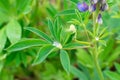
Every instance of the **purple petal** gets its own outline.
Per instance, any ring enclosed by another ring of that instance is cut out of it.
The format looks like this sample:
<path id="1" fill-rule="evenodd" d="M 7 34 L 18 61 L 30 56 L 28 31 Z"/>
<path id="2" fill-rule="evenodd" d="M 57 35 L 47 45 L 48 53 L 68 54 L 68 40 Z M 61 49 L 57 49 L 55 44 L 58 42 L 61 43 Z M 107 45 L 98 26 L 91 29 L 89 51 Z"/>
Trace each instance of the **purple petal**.
<path id="1" fill-rule="evenodd" d="M 103 11 L 107 10 L 108 8 L 108 4 L 106 3 L 102 5 L 101 4 L 100 10 Z"/>
<path id="2" fill-rule="evenodd" d="M 96 9 L 96 4 L 91 4 L 89 7 L 89 11 L 92 12 L 94 12 Z"/>
<path id="3" fill-rule="evenodd" d="M 103 15 L 99 14 L 96 21 L 98 24 L 102 24 L 103 23 L 102 16 Z"/>
<path id="4" fill-rule="evenodd" d="M 89 7 L 88 6 L 85 2 L 81 3 L 78 3 L 77 5 L 77 9 L 78 7 L 79 11 L 83 12 L 87 11 Z"/>

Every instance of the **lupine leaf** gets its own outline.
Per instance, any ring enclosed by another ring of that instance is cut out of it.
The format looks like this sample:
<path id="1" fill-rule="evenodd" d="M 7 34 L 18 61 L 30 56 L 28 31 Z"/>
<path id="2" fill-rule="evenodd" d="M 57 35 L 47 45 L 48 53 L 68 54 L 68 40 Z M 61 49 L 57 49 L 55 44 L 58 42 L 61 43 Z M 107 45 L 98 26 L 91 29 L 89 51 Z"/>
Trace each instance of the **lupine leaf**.
<path id="1" fill-rule="evenodd" d="M 5 45 L 7 38 L 6 37 L 5 30 L 4 27 L 1 31 L 0 29 L 0 54 L 3 49 Z"/>
<path id="2" fill-rule="evenodd" d="M 59 12 L 56 16 L 69 15 L 75 14 L 75 9 L 68 9 L 70 10 L 65 10 L 61 12 Z"/>
<path id="3" fill-rule="evenodd" d="M 6 32 L 7 36 L 11 43 L 14 43 L 20 40 L 21 38 L 22 31 L 21 26 L 16 20 L 12 20 L 7 24 L 6 28 Z"/>
<path id="4" fill-rule="evenodd" d="M 105 71 L 105 75 L 109 77 L 110 79 L 111 80 L 120 80 L 120 75 L 115 72 L 109 71 Z"/>
<path id="5" fill-rule="evenodd" d="M 52 43 L 52 41 L 50 37 L 48 35 L 37 29 L 32 27 L 25 27 L 24 29 L 28 30 L 34 33 L 47 41 L 51 43 Z"/>
<path id="6" fill-rule="evenodd" d="M 68 53 L 64 50 L 61 50 L 60 53 L 60 60 L 62 65 L 65 70 L 65 71 L 69 73 L 70 69 L 70 62 Z"/>
<path id="7" fill-rule="evenodd" d="M 86 76 L 83 72 L 76 68 L 72 66 L 70 68 L 70 72 L 80 79 L 81 80 L 88 80 Z"/>
<path id="8" fill-rule="evenodd" d="M 8 52 L 18 51 L 21 50 L 35 46 L 40 46 L 45 44 L 49 44 L 48 43 L 42 40 L 38 39 L 24 39 L 26 40 L 22 40 L 12 45 L 6 49 Z"/>
<path id="9" fill-rule="evenodd" d="M 49 45 L 45 45 L 47 46 L 44 46 L 41 48 L 40 49 L 35 60 L 34 59 L 33 65 L 35 65 L 39 64 L 45 60 L 49 54 L 53 51 L 54 47 L 55 46 Z"/>
<path id="10" fill-rule="evenodd" d="M 120 75 L 120 64 L 116 63 L 115 62 L 115 66 L 117 70 L 119 73 Z"/>

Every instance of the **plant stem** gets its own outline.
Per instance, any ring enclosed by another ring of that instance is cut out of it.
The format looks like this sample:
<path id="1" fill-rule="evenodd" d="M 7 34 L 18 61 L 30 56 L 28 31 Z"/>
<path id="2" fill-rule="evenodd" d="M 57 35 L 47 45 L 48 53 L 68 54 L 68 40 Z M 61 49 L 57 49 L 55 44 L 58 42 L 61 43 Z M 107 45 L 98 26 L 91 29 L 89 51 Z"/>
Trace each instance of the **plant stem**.
<path id="1" fill-rule="evenodd" d="M 94 62 L 97 72 L 99 75 L 100 80 L 104 80 L 104 78 L 99 64 L 98 59 L 98 53 L 97 42 L 95 45 L 95 49 L 93 53 L 93 58 Z"/>
<path id="2" fill-rule="evenodd" d="M 99 76 L 100 80 L 104 80 L 104 75 L 103 77 L 102 71 L 99 64 L 98 59 L 99 51 L 98 50 L 98 46 L 99 46 L 97 41 L 95 41 L 93 45 L 94 46 L 93 49 L 93 54 L 92 54 L 95 66 L 96 69 Z M 99 29 L 98 31 L 99 27 L 99 26 L 96 22 L 97 17 L 99 13 L 99 10 L 97 10 L 97 11 L 93 13 L 93 29 L 94 37 L 97 37 L 98 35 L 98 33 Z"/>

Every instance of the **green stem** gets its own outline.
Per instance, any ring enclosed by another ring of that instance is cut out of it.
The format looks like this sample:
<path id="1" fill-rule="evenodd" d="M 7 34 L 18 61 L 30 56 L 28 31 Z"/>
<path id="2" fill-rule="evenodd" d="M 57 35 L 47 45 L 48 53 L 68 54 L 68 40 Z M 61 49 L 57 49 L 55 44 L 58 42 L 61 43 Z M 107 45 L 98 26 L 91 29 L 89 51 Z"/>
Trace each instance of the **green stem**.
<path id="1" fill-rule="evenodd" d="M 95 45 L 95 49 L 93 53 L 93 58 L 94 62 L 97 72 L 99 75 L 100 80 L 104 80 L 104 75 L 103 77 L 102 71 L 99 64 L 98 59 L 98 53 L 97 42 Z"/>
<path id="2" fill-rule="evenodd" d="M 97 41 L 95 41 L 94 43 L 93 52 L 93 56 L 92 54 L 93 58 L 95 67 L 99 76 L 100 80 L 104 80 L 104 75 L 103 77 L 102 71 L 99 64 L 98 59 L 98 53 L 99 55 L 98 46 L 99 46 Z M 97 11 L 93 13 L 93 30 L 94 36 L 95 38 L 98 34 L 99 28 L 99 26 L 96 22 L 97 17 L 99 13 L 99 10 L 97 10 Z M 98 5 L 97 5 L 98 7 L 100 6 Z"/>

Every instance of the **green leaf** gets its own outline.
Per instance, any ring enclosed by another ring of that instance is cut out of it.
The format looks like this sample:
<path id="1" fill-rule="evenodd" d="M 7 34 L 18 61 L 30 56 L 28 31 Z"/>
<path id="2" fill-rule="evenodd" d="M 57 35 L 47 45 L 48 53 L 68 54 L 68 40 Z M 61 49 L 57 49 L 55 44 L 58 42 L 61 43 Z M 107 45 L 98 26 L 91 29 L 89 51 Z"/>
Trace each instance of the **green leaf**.
<path id="1" fill-rule="evenodd" d="M 54 38 L 56 37 L 55 34 L 55 30 L 54 30 L 52 21 L 49 19 L 48 20 L 48 27 L 51 33 Z"/>
<path id="2" fill-rule="evenodd" d="M 109 58 L 108 56 L 107 61 L 109 63 L 113 63 L 111 62 L 115 60 L 119 57 L 120 53 L 120 46 L 118 46 L 112 53 L 113 54 L 109 55 Z"/>
<path id="3" fill-rule="evenodd" d="M 20 65 L 21 61 L 20 54 L 22 53 L 17 53 L 15 57 L 15 66 L 18 67 Z"/>
<path id="4" fill-rule="evenodd" d="M 2 70 L 4 65 L 3 61 L 0 61 L 0 74 Z"/>
<path id="5" fill-rule="evenodd" d="M 24 39 L 26 40 L 22 40 L 12 45 L 6 49 L 8 52 L 12 52 L 21 50 L 32 47 L 36 46 L 40 46 L 43 45 L 48 44 L 48 43 L 42 40 L 38 39 Z"/>
<path id="6" fill-rule="evenodd" d="M 110 79 L 111 80 L 120 80 L 120 75 L 114 72 L 109 71 L 105 71 L 106 77 L 107 75 Z"/>
<path id="7" fill-rule="evenodd" d="M 116 63 L 115 62 L 115 66 L 117 70 L 119 73 L 120 75 L 120 64 Z"/>
<path id="8" fill-rule="evenodd" d="M 70 69 L 70 61 L 68 53 L 64 50 L 61 50 L 60 53 L 60 60 L 62 65 L 65 70 L 65 71 L 69 73 Z"/>
<path id="9" fill-rule="evenodd" d="M 50 43 L 52 43 L 53 42 L 50 37 L 46 34 L 35 28 L 29 27 L 25 27 L 24 29 L 28 30 L 34 33 L 44 39 Z"/>
<path id="10" fill-rule="evenodd" d="M 110 53 L 113 49 L 114 44 L 115 40 L 111 38 L 110 38 L 108 42 L 107 41 L 107 45 L 104 49 L 104 50 L 100 55 L 100 60 L 103 61 L 108 60 L 108 55 L 109 57 Z"/>
<path id="11" fill-rule="evenodd" d="M 20 58 L 25 67 L 27 67 L 27 55 L 23 53 L 20 53 Z"/>
<path id="12" fill-rule="evenodd" d="M 75 14 L 75 9 L 68 9 L 70 10 L 65 10 L 61 12 L 59 12 L 56 16 L 69 15 Z"/>
<path id="13" fill-rule="evenodd" d="M 81 80 L 88 80 L 87 77 L 83 72 L 76 68 L 72 66 L 70 68 L 70 72 Z"/>
<path id="14" fill-rule="evenodd" d="M 90 68 L 93 68 L 93 62 L 90 54 L 85 51 L 84 49 L 78 49 L 76 55 L 79 62 L 83 65 Z"/>
<path id="15" fill-rule="evenodd" d="M 59 17 L 58 16 L 54 22 L 54 26 L 53 29 L 54 27 L 54 32 L 57 40 L 60 41 L 60 36 L 62 28 L 61 26 Z"/>
<path id="16" fill-rule="evenodd" d="M 33 61 L 33 65 L 36 65 L 42 63 L 53 50 L 54 48 L 54 46 L 49 45 L 45 45 L 47 46 L 44 46 L 41 48 L 40 49 L 34 62 Z"/>
<path id="17" fill-rule="evenodd" d="M 12 20 L 7 24 L 6 28 L 6 32 L 7 36 L 11 43 L 14 43 L 20 40 L 21 38 L 22 30 L 20 25 L 16 20 Z"/>
<path id="18" fill-rule="evenodd" d="M 0 29 L 0 54 L 5 46 L 6 40 L 7 40 L 5 32 L 5 31 L 4 27 L 1 31 Z"/>
<path id="19" fill-rule="evenodd" d="M 16 3 L 17 1 L 17 6 L 16 4 L 17 10 L 19 14 L 22 13 L 26 14 L 27 11 L 27 13 L 32 9 L 27 9 L 30 7 L 30 3 L 33 1 L 30 0 L 17 0 Z"/>
<path id="20" fill-rule="evenodd" d="M 73 43 L 69 43 L 63 46 L 64 49 L 73 49 L 80 48 L 89 47 L 82 44 L 80 44 L 76 42 L 71 42 Z"/>

